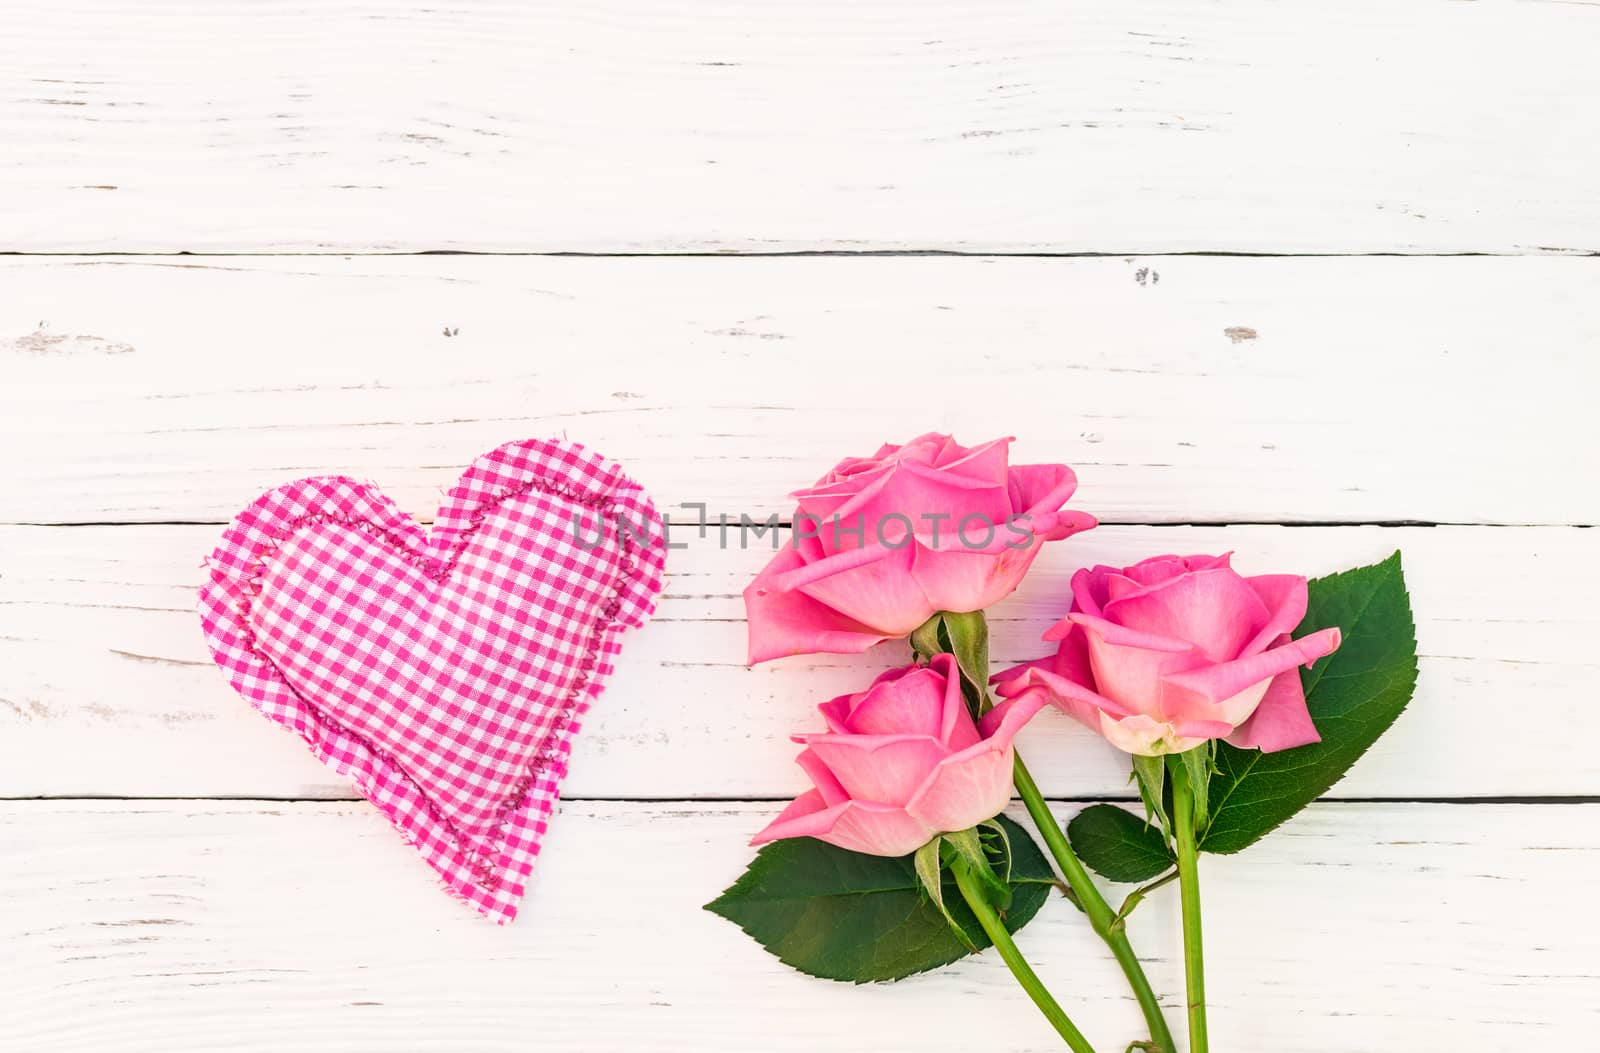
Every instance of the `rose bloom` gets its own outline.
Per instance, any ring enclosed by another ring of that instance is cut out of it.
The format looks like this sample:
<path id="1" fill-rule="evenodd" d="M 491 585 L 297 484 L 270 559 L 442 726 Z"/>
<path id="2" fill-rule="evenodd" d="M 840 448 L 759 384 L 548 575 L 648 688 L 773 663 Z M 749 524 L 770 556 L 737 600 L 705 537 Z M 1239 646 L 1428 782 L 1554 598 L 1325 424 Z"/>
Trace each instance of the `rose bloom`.
<path id="1" fill-rule="evenodd" d="M 812 652 L 854 653 L 887 639 L 906 636 L 938 611 L 968 612 L 985 608 L 1012 592 L 1046 541 L 1061 539 L 1096 525 L 1093 516 L 1061 508 L 1077 487 L 1073 470 L 1061 464 L 1009 466 L 1007 437 L 967 449 L 945 435 L 930 433 L 901 446 L 885 444 L 872 457 L 845 459 L 812 487 L 796 492 L 795 533 L 744 592 L 749 621 L 749 663 Z"/>
<path id="2" fill-rule="evenodd" d="M 1073 609 L 1043 637 L 1061 642 L 1057 654 L 996 674 L 996 693 L 1011 699 L 1044 697 L 1130 754 L 1158 755 L 1185 751 L 1219 737 L 1235 746 L 1273 752 L 1321 740 L 1309 715 L 1297 668 L 1332 653 L 1340 644 L 1340 630 L 1331 627 L 1294 641 L 1290 635 L 1305 616 L 1308 598 L 1306 578 L 1289 575 L 1240 576 L 1225 556 L 1158 556 L 1123 569 L 1101 566 L 1078 571 L 1072 579 Z"/>
<path id="3" fill-rule="evenodd" d="M 1001 813 L 1012 795 L 1014 734 L 1047 703 L 1041 696 L 1000 703 L 975 724 L 963 699 L 958 668 L 950 654 L 939 654 L 925 667 L 911 666 L 885 672 L 867 691 L 835 698 L 819 707 L 829 730 L 794 738 L 807 747 L 797 760 L 816 787 L 800 796 L 750 842 L 754 845 L 785 838 L 812 837 L 852 851 L 890 857 L 908 855 L 939 834 L 966 830 Z"/>

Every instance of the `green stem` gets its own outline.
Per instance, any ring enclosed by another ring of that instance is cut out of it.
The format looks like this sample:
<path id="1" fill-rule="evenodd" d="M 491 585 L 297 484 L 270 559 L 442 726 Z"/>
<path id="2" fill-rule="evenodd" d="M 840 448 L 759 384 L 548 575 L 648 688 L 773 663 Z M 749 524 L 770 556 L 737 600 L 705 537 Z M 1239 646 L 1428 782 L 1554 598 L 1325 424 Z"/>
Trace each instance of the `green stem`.
<path id="1" fill-rule="evenodd" d="M 1074 1053 L 1094 1053 L 1093 1048 L 1048 991 L 1021 954 L 989 900 L 981 880 L 964 857 L 956 856 L 950 866 L 958 887 L 976 918 L 1021 986 Z"/>
<path id="2" fill-rule="evenodd" d="M 1160 1053 L 1176 1053 L 1176 1047 L 1157 1000 L 1122 926 L 1069 846 L 1062 827 L 1058 825 L 1019 755 L 1014 763 L 1014 783 L 1040 833 L 1077 900 L 1087 914 L 1096 933 L 1107 944 L 1122 969 L 1146 1019 L 1152 1042 Z M 987 688 L 989 647 L 987 622 L 982 613 L 959 615 L 940 612 L 912 634 L 912 643 L 919 657 L 927 658 L 948 646 L 975 698 L 975 715 L 980 715 L 990 707 Z"/>
<path id="3" fill-rule="evenodd" d="M 1189 1033 L 1191 1053 L 1208 1053 L 1208 1043 L 1206 1026 L 1200 894 L 1197 864 L 1194 801 L 1187 774 L 1181 767 L 1175 766 L 1173 772 L 1173 819 L 1177 849 L 1183 931 Z"/>
<path id="4" fill-rule="evenodd" d="M 1071 848 L 1061 827 L 1056 821 L 1020 755 L 1016 755 L 1014 769 L 1014 782 L 1029 814 L 1095 931 L 1110 949 L 1123 971 L 1145 1018 L 1151 1039 L 1163 1053 L 1176 1053 L 1177 1048 L 1158 1001 L 1126 934 L 1124 927 L 1115 924 L 1117 917 Z"/>

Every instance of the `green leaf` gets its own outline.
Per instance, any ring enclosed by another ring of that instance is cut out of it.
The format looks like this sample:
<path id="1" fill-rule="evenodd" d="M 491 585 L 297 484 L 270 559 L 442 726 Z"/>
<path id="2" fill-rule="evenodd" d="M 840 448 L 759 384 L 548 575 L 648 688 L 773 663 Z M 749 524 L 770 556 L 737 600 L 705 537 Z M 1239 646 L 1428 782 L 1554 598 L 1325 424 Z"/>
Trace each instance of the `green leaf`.
<path id="1" fill-rule="evenodd" d="M 1215 740 L 1211 740 L 1168 760 L 1178 765 L 1173 772 L 1173 778 L 1183 777 L 1191 788 L 1194 826 L 1197 831 L 1205 831 L 1209 812 L 1208 795 L 1210 779 L 1214 769 L 1214 754 Z"/>
<path id="2" fill-rule="evenodd" d="M 965 859 L 971 869 L 988 891 L 989 900 L 998 912 L 1009 909 L 1011 897 L 1010 885 L 997 874 L 991 865 L 976 827 L 965 830 L 944 834 L 941 839 L 951 847 L 955 854 Z"/>
<path id="3" fill-rule="evenodd" d="M 943 612 L 942 617 L 948 641 L 964 679 L 982 695 L 986 688 L 989 672 L 989 641 L 987 625 L 982 611 L 968 612 Z"/>
<path id="4" fill-rule="evenodd" d="M 925 660 L 943 651 L 944 647 L 941 638 L 942 614 L 936 613 L 910 634 L 909 640 L 916 655 Z"/>
<path id="5" fill-rule="evenodd" d="M 992 838 L 985 840 L 985 844 L 993 844 L 991 852 L 997 855 L 996 861 L 1001 868 L 998 873 L 1003 881 L 1009 883 L 1011 879 L 1012 851 L 1006 827 L 997 818 L 982 822 L 977 826 L 981 837 L 984 832 L 992 834 Z"/>
<path id="6" fill-rule="evenodd" d="M 792 839 L 764 845 L 740 879 L 705 908 L 735 923 L 786 964 L 809 975 L 852 982 L 894 980 L 949 964 L 972 952 L 951 929 L 940 910 L 920 887 L 913 856 L 883 858 L 846 851 L 812 839 Z M 1010 871 L 1012 905 L 1003 917 L 1008 931 L 1017 931 L 1035 915 L 1054 888 L 1055 874 L 1024 828 L 1001 816 L 1011 850 Z M 945 874 L 943 902 L 974 948 L 981 949 L 991 944 L 949 876 Z"/>
<path id="7" fill-rule="evenodd" d="M 1209 789 L 1211 821 L 1198 847 L 1207 852 L 1233 853 L 1250 845 L 1327 791 L 1398 717 L 1412 697 L 1417 674 L 1414 625 L 1398 550 L 1383 562 L 1310 581 L 1308 613 L 1296 632 L 1297 637 L 1332 626 L 1341 628 L 1340 649 L 1301 674 L 1310 713 L 1323 741 L 1271 754 L 1234 748 L 1219 742 Z"/>
<path id="8" fill-rule="evenodd" d="M 943 838 L 935 837 L 918 849 L 913 855 L 914 869 L 921 887 L 944 917 L 954 935 L 972 950 L 965 931 L 951 914 L 945 904 L 943 893 L 943 865 L 941 855 Z"/>
<path id="9" fill-rule="evenodd" d="M 1144 803 L 1147 826 L 1153 818 L 1169 840 L 1174 835 L 1165 796 L 1165 782 L 1167 771 L 1165 758 L 1160 756 L 1147 756 L 1134 754 L 1131 758 L 1134 776 Z"/>
<path id="10" fill-rule="evenodd" d="M 1159 828 L 1131 813 L 1111 804 L 1095 804 L 1085 809 L 1070 821 L 1066 830 L 1073 850 L 1085 864 L 1112 881 L 1130 883 L 1141 882 L 1160 874 L 1173 865 L 1175 860 Z"/>

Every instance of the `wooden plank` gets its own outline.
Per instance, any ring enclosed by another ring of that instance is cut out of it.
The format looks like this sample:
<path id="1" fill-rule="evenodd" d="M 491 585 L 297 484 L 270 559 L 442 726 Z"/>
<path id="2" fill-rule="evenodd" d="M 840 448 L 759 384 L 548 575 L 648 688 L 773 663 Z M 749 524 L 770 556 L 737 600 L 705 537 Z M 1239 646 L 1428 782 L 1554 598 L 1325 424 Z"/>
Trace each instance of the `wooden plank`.
<path id="1" fill-rule="evenodd" d="M 566 804 L 554 822 L 526 910 L 510 928 L 495 928 L 436 891 L 430 874 L 377 815 L 361 804 L 15 802 L 1 806 L 1 966 L 9 1007 L 0 1017 L 0 1046 L 17 1053 L 260 1051 L 308 1048 L 459 1050 L 707 1051 L 1056 1050 L 1060 1045 L 992 954 L 898 984 L 854 987 L 791 973 L 726 921 L 698 909 L 737 875 L 749 853 L 744 840 L 776 811 L 773 805 Z M 1204 859 L 1211 1030 L 1216 1048 L 1300 1053 L 1583 1048 L 1599 1021 L 1593 996 L 1600 925 L 1583 909 L 1600 856 L 1590 837 L 1600 806 L 1364 805 L 1317 805 L 1244 855 Z M 1020 946 L 1102 1050 L 1118 1050 L 1138 1035 L 1139 1018 L 1112 963 L 1074 910 L 1057 899 L 1019 937 Z M 1131 916 L 1130 931 L 1175 1022 L 1182 1020 L 1176 895 L 1164 889 Z"/>
<path id="2" fill-rule="evenodd" d="M 1076 505 L 1116 522 L 1393 521 L 1600 524 L 1600 421 L 1588 405 L 1600 381 L 1599 259 L 886 259 L 652 260 L 427 258 L 204 261 L 19 260 L 0 264 L 0 522 L 224 521 L 260 491 L 301 475 L 342 471 L 376 479 L 407 508 L 424 515 L 473 455 L 511 438 L 564 432 L 626 463 L 667 509 L 702 501 L 715 513 L 788 514 L 787 492 L 814 479 L 839 458 L 939 428 L 970 441 L 1017 434 L 1016 459 L 1068 461 L 1082 478 Z"/>
<path id="3" fill-rule="evenodd" d="M 1600 19 L 1592 4 L 1362 0 L 1310 8 L 1251 0 L 1217 10 L 1151 0 L 1090 2 L 743 4 L 620 0 L 581 9 L 475 0 L 423 12 L 364 1 L 246 5 L 206 0 L 157 7 L 92 0 L 14 0 L 0 17 L 0 117 L 8 152 L 0 177 L 0 249 L 35 251 L 345 251 L 438 249 L 580 251 L 949 249 L 973 251 L 1534 252 L 1600 249 L 1600 201 L 1591 191 L 1600 143 L 1592 101 L 1600 94 Z"/>
<path id="4" fill-rule="evenodd" d="M 996 662 L 1012 663 L 1048 652 L 1039 635 L 1066 608 L 1069 573 L 1083 562 L 1127 563 L 1158 552 L 1232 551 L 1246 570 L 1323 573 L 1376 560 L 1401 547 L 1417 615 L 1421 670 L 1417 697 L 1407 714 L 1335 791 L 1340 796 L 1414 797 L 1591 794 L 1600 777 L 1600 765 L 1582 728 L 1591 726 L 1600 677 L 1592 646 L 1597 621 L 1590 598 L 1600 593 L 1600 532 L 1554 528 L 1102 528 L 1046 550 L 1019 592 L 993 610 Z M 221 530 L 215 527 L 0 528 L 0 797 L 37 795 L 349 797 L 349 786 L 312 760 L 298 739 L 266 723 L 235 695 L 211 663 L 193 612 L 200 562 Z M 578 740 L 566 793 L 573 798 L 783 797 L 804 787 L 788 735 L 816 725 L 815 702 L 864 686 L 878 671 L 906 660 L 904 645 L 885 645 L 863 656 L 794 658 L 746 670 L 742 590 L 769 553 L 718 547 L 714 536 L 672 554 L 658 619 L 628 641 L 619 670 Z M 1048 792 L 1061 796 L 1128 794 L 1126 758 L 1063 716 L 1046 712 L 1023 734 L 1023 749 Z M 1506 713 L 1540 728 L 1539 734 L 1507 734 Z"/>

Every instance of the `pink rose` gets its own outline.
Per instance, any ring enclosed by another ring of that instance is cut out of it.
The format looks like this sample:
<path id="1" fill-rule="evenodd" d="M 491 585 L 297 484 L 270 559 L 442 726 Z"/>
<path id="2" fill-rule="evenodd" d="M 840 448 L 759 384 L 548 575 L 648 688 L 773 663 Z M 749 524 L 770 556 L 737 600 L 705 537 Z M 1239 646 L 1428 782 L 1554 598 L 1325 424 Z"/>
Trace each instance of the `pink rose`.
<path id="1" fill-rule="evenodd" d="M 980 611 L 1013 591 L 1046 540 L 1058 540 L 1096 525 L 1093 516 L 1061 508 L 1077 487 L 1074 472 L 1060 464 L 1008 466 L 1008 437 L 968 449 L 945 435 L 930 433 L 901 446 L 885 445 L 872 457 L 843 460 L 813 487 L 798 492 L 794 534 L 744 592 L 748 616 L 750 663 L 811 652 L 855 653 L 886 639 L 906 636 L 938 611 Z"/>
<path id="2" fill-rule="evenodd" d="M 1045 697 L 1129 753 L 1148 755 L 1183 752 L 1209 739 L 1223 738 L 1235 746 L 1273 752 L 1321 740 L 1309 715 L 1297 669 L 1333 652 L 1340 644 L 1340 630 L 1331 627 L 1293 641 L 1291 636 L 1307 609 L 1307 579 L 1290 575 L 1240 576 L 1225 556 L 1158 556 L 1120 570 L 1104 566 L 1078 571 L 1072 579 L 1073 610 L 1045 634 L 1045 640 L 1061 640 L 1057 654 L 995 675 L 997 693 L 1007 698 Z"/>
<path id="3" fill-rule="evenodd" d="M 886 672 L 865 692 L 837 697 L 819 707 L 829 731 L 794 737 L 807 747 L 797 759 L 816 787 L 800 796 L 750 843 L 757 845 L 784 838 L 813 837 L 852 851 L 890 857 L 908 855 L 939 834 L 965 830 L 996 816 L 1010 800 L 1013 774 L 1013 736 L 1047 701 L 1042 697 L 1003 702 L 975 724 L 963 699 L 958 669 L 950 654 L 938 654 L 924 667 L 911 666 Z"/>

